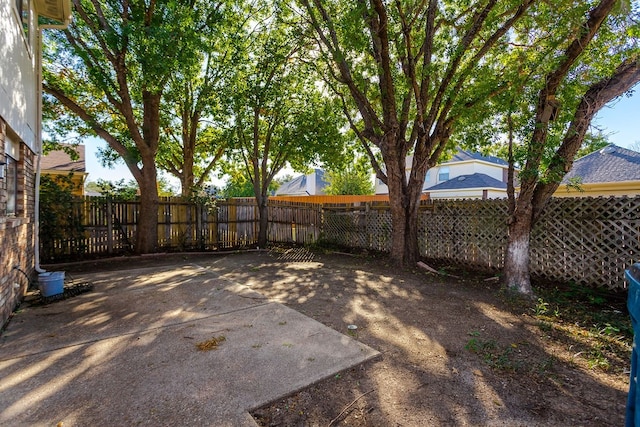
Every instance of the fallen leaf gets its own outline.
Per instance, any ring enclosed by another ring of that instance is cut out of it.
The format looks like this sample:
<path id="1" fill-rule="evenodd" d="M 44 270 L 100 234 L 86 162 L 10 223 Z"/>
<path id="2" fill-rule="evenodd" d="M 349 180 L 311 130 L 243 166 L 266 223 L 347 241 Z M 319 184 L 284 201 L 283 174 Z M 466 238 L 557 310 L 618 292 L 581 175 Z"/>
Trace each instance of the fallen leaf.
<path id="1" fill-rule="evenodd" d="M 198 343 L 196 345 L 197 348 L 202 351 L 208 351 L 213 349 L 217 349 L 218 345 L 227 339 L 223 336 L 219 336 L 218 338 L 214 337 L 209 340 Z"/>

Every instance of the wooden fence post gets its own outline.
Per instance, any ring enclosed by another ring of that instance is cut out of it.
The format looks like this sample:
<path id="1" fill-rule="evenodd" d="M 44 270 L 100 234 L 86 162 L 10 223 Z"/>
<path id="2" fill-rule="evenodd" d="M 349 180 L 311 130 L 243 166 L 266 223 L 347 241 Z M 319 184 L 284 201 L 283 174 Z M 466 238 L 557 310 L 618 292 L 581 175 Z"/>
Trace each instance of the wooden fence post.
<path id="1" fill-rule="evenodd" d="M 113 208 L 112 203 L 110 198 L 107 198 L 106 202 L 107 206 L 107 235 L 107 250 L 109 254 L 113 254 Z"/>

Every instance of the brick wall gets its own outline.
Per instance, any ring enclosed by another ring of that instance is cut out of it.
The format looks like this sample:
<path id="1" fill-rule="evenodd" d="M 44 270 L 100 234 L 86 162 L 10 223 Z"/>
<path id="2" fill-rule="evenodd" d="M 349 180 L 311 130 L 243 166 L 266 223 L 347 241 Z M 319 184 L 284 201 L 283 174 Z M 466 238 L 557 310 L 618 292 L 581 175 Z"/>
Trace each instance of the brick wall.
<path id="1" fill-rule="evenodd" d="M 0 161 L 5 161 L 5 144 L 7 127 L 5 121 L 0 116 Z M 7 206 L 6 180 L 2 179 L 0 182 L 0 219 L 5 215 Z"/>
<path id="2" fill-rule="evenodd" d="M 16 203 L 16 216 L 6 216 L 6 184 L 4 179 L 0 181 L 0 240 L 1 244 L 0 259 L 0 326 L 5 323 L 14 309 L 19 304 L 26 292 L 29 282 L 25 274 L 30 280 L 35 280 L 34 261 L 34 200 L 35 196 L 34 175 L 34 154 L 28 146 L 21 144 L 20 151 L 20 159 L 18 165 L 18 193 Z M 0 117 L 0 159 L 4 160 L 5 140 L 7 132 L 7 125 Z"/>

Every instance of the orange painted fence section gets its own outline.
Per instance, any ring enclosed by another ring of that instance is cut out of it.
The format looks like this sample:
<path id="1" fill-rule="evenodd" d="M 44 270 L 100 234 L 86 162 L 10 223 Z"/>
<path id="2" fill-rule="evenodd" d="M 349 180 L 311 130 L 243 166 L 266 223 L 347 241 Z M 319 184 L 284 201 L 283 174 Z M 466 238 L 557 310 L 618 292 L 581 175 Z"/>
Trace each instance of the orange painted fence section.
<path id="1" fill-rule="evenodd" d="M 273 196 L 269 197 L 269 200 L 310 203 L 325 204 L 350 204 L 362 202 L 364 203 L 369 202 L 389 202 L 389 196 L 380 194 L 381 195 L 325 195 L 303 196 Z M 428 195 L 423 194 L 421 200 L 428 200 Z"/>

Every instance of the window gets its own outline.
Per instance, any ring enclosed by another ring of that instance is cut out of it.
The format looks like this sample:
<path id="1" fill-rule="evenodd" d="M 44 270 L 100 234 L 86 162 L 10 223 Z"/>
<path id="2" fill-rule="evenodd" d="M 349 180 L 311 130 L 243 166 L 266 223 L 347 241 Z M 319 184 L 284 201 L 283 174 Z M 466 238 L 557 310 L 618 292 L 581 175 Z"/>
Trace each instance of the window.
<path id="1" fill-rule="evenodd" d="M 18 174 L 17 161 L 7 155 L 6 160 L 6 174 L 5 178 L 6 182 L 7 199 L 6 206 L 6 214 L 9 216 L 14 216 L 16 215 L 18 183 Z"/>
<path id="2" fill-rule="evenodd" d="M 449 180 L 449 168 L 448 166 L 444 166 L 440 168 L 438 175 L 438 182 L 443 182 Z"/>
<path id="3" fill-rule="evenodd" d="M 29 39 L 29 29 L 30 13 L 31 9 L 30 8 L 30 0 L 15 0 L 16 7 L 21 24 L 27 40 Z"/>

